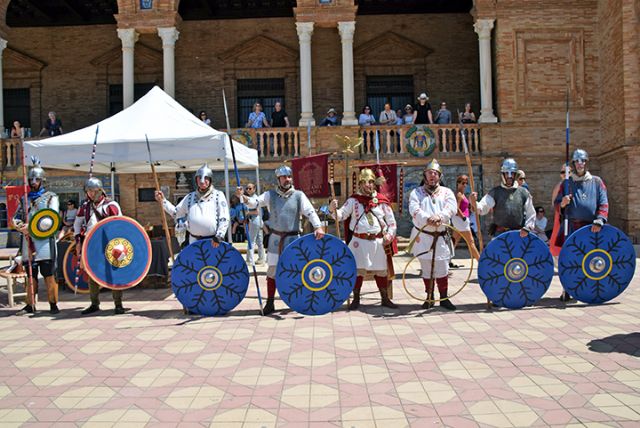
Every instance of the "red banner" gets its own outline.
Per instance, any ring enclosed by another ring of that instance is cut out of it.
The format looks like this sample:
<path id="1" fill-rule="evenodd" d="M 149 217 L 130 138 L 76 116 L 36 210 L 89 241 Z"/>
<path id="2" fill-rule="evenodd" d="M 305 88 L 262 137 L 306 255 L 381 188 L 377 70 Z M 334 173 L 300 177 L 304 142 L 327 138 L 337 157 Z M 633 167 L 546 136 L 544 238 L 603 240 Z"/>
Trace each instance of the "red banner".
<path id="1" fill-rule="evenodd" d="M 328 197 L 330 193 L 328 182 L 328 163 L 329 153 L 296 159 L 291 159 L 292 165 L 294 184 L 295 188 L 302 191 L 310 198 L 319 198 Z"/>
<path id="2" fill-rule="evenodd" d="M 5 187 L 7 203 L 7 212 L 8 226 L 13 229 L 13 219 L 18 209 L 20 204 L 20 200 L 23 198 L 24 194 L 25 187 L 21 185 L 22 186 L 7 186 Z"/>
<path id="3" fill-rule="evenodd" d="M 376 176 L 384 175 L 386 182 L 379 191 L 385 195 L 394 204 L 398 202 L 397 177 L 398 177 L 397 170 L 397 164 L 393 163 L 389 164 L 362 164 L 357 166 L 361 169 L 368 168 L 373 170 Z"/>

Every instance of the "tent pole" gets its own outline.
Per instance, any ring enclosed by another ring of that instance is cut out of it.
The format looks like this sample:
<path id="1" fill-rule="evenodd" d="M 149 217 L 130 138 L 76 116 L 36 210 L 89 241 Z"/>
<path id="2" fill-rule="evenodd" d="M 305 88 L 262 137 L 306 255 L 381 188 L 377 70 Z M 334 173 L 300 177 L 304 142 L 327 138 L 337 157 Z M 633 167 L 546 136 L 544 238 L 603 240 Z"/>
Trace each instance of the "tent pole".
<path id="1" fill-rule="evenodd" d="M 111 179 L 111 199 L 114 200 L 115 200 L 115 166 L 113 162 L 112 161 L 110 165 Z"/>
<path id="2" fill-rule="evenodd" d="M 256 171 L 255 169 L 256 175 L 256 192 L 258 195 L 261 194 L 261 190 L 259 172 L 259 167 L 256 167 Z"/>
<path id="3" fill-rule="evenodd" d="M 231 207 L 229 180 L 229 169 L 228 160 L 225 154 L 224 162 L 225 184 L 225 193 L 227 201 L 228 201 L 229 207 Z M 232 228 L 230 223 L 227 232 L 227 238 L 229 243 L 232 243 Z"/>

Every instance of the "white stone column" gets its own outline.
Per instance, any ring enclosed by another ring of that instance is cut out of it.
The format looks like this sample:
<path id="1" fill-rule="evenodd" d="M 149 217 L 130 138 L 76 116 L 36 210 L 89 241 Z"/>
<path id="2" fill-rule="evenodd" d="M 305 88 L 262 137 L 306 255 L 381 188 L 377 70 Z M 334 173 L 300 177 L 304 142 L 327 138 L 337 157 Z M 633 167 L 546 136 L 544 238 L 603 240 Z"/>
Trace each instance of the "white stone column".
<path id="1" fill-rule="evenodd" d="M 134 48 L 139 36 L 135 29 L 117 29 L 117 33 L 122 42 L 122 46 L 123 56 L 122 60 L 123 64 L 123 109 L 125 109 L 134 103 Z"/>
<path id="2" fill-rule="evenodd" d="M 348 22 L 338 22 L 338 29 L 341 37 L 342 51 L 342 65 L 343 87 L 343 116 L 342 125 L 357 125 L 358 121 L 355 114 L 354 95 L 354 77 L 353 54 L 353 37 L 355 29 L 355 20 Z"/>
<path id="3" fill-rule="evenodd" d="M 4 109 L 3 88 L 3 50 L 7 47 L 8 41 L 4 39 L 0 38 L 0 131 L 4 131 Z M 9 135 L 10 137 L 10 132 Z"/>
<path id="4" fill-rule="evenodd" d="M 492 72 L 491 49 L 491 31 L 494 26 L 494 19 L 478 19 L 474 25 L 474 31 L 478 34 L 479 42 L 480 85 L 481 93 L 481 113 L 478 122 L 483 123 L 497 123 L 497 118 L 493 113 L 492 88 Z"/>
<path id="5" fill-rule="evenodd" d="M 179 31 L 174 27 L 169 27 L 165 28 L 158 28 L 158 33 L 163 43 L 163 71 L 164 91 L 171 96 L 175 98 L 175 44 L 179 37 Z"/>
<path id="6" fill-rule="evenodd" d="M 312 82 L 311 53 L 311 39 L 314 23 L 312 22 L 301 22 L 296 24 L 296 27 L 299 39 L 300 49 L 300 70 L 301 92 L 301 117 L 299 122 L 299 126 L 315 126 L 315 121 L 313 117 Z"/>

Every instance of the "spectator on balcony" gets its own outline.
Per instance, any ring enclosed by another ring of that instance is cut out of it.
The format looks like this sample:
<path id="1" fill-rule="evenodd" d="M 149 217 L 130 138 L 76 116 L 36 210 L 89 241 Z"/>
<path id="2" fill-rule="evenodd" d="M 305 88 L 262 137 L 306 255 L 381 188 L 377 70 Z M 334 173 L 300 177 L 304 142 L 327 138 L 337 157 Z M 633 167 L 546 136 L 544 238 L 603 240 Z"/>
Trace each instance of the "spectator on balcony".
<path id="1" fill-rule="evenodd" d="M 211 126 L 211 121 L 208 117 L 207 113 L 204 110 L 199 113 L 199 117 L 201 121 L 205 123 L 207 125 Z"/>
<path id="2" fill-rule="evenodd" d="M 261 104 L 256 102 L 253 106 L 253 111 L 249 115 L 248 121 L 245 127 L 252 128 L 260 128 L 265 127 L 269 128 L 270 126 L 266 118 L 266 116 L 262 110 Z"/>
<path id="3" fill-rule="evenodd" d="M 440 108 L 436 114 L 434 121 L 437 124 L 451 124 L 452 122 L 452 117 L 451 112 L 447 109 L 447 105 L 445 101 L 442 101 L 440 107 Z"/>
<path id="4" fill-rule="evenodd" d="M 382 126 L 395 126 L 397 119 L 396 113 L 391 108 L 391 104 L 387 102 L 384 106 L 384 110 L 380 114 L 379 121 Z"/>
<path id="5" fill-rule="evenodd" d="M 407 104 L 405 107 L 405 112 L 403 118 L 402 116 L 404 124 L 413 124 L 414 122 L 414 113 L 413 108 L 411 104 Z"/>
<path id="6" fill-rule="evenodd" d="M 429 99 L 426 93 L 421 93 L 418 98 L 418 102 L 415 106 L 413 114 L 413 124 L 433 124 L 433 118 L 431 105 L 428 102 Z"/>
<path id="7" fill-rule="evenodd" d="M 471 102 L 467 102 L 465 105 L 464 112 L 460 113 L 460 115 L 459 120 L 463 123 L 465 124 L 470 123 L 476 123 L 476 119 L 475 115 L 472 110 Z"/>
<path id="8" fill-rule="evenodd" d="M 24 135 L 25 131 L 20 122 L 20 121 L 17 120 L 13 122 L 13 125 L 11 131 L 11 138 L 24 138 Z"/>
<path id="9" fill-rule="evenodd" d="M 319 126 L 338 126 L 339 124 L 338 119 L 337 112 L 334 108 L 330 108 L 327 112 L 327 114 L 325 118 L 319 123 Z"/>
<path id="10" fill-rule="evenodd" d="M 399 126 L 404 125 L 404 114 L 401 108 L 396 111 L 396 120 L 395 125 Z"/>
<path id="11" fill-rule="evenodd" d="M 48 118 L 43 127 L 39 135 L 40 136 L 46 135 L 45 133 L 49 136 L 54 136 L 61 135 L 63 132 L 61 120 L 56 117 L 56 113 L 51 110 L 48 114 Z"/>
<path id="12" fill-rule="evenodd" d="M 271 116 L 271 126 L 275 128 L 290 127 L 290 124 L 287 113 L 282 109 L 282 105 L 279 101 L 274 104 L 274 110 Z"/>
<path id="13" fill-rule="evenodd" d="M 360 113 L 358 122 L 360 126 L 367 126 L 374 125 L 376 121 L 375 122 L 375 118 L 371 113 L 371 108 L 369 105 L 365 105 L 363 109 L 361 115 Z"/>

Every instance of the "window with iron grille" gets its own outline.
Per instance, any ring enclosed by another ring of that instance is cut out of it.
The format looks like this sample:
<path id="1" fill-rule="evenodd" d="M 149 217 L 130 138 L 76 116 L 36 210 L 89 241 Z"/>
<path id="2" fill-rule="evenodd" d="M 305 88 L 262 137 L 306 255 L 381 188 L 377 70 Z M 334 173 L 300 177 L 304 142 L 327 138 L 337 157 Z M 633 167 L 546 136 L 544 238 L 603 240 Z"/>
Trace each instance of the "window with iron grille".
<path id="1" fill-rule="evenodd" d="M 260 103 L 268 121 L 270 120 L 276 102 L 280 101 L 282 104 L 282 108 L 286 110 L 285 101 L 285 86 L 283 78 L 272 78 L 268 79 L 245 79 L 237 80 L 238 127 L 244 127 L 248 120 L 249 115 L 253 110 L 254 103 Z"/>
<path id="2" fill-rule="evenodd" d="M 414 98 L 414 93 L 413 76 L 409 75 L 401 75 L 399 76 L 367 76 L 366 83 L 367 104 L 371 106 L 373 115 L 378 119 L 380 112 L 384 110 L 384 104 L 389 101 L 393 110 L 403 109 L 408 104 L 413 104 Z"/>
<path id="3" fill-rule="evenodd" d="M 109 117 L 123 110 L 123 86 L 120 84 L 109 85 Z M 155 86 L 155 83 L 138 83 L 134 85 L 134 102 L 141 98 L 143 96 Z"/>
<path id="4" fill-rule="evenodd" d="M 31 126 L 30 119 L 31 115 L 30 106 L 30 88 L 19 88 L 15 89 L 3 89 L 4 103 L 4 126 L 10 129 L 13 125 L 14 121 L 18 120 L 23 127 L 30 128 Z"/>

